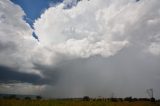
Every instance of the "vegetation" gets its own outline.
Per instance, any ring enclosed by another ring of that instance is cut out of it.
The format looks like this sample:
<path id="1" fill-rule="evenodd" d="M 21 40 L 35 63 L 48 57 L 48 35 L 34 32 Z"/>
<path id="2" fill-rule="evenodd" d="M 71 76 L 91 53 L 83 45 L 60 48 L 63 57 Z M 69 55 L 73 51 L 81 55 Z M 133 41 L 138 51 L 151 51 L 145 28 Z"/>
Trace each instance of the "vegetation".
<path id="1" fill-rule="evenodd" d="M 83 101 L 89 101 L 90 100 L 89 96 L 84 96 L 83 99 Z"/>
<path id="2" fill-rule="evenodd" d="M 31 100 L 31 98 L 29 97 L 25 97 L 25 100 Z"/>
<path id="3" fill-rule="evenodd" d="M 37 101 L 38 100 L 41 100 L 43 98 L 40 96 L 36 96 Z"/>
<path id="4" fill-rule="evenodd" d="M 158 101 L 153 102 L 151 101 L 147 101 L 148 99 L 147 100 L 143 99 L 132 99 L 132 101 L 130 101 L 131 99 L 130 97 L 125 99 L 127 99 L 127 100 L 119 98 L 119 99 L 114 98 L 108 99 L 92 99 L 87 97 L 89 96 L 85 96 L 85 97 L 81 99 L 64 99 L 54 100 L 32 99 L 19 99 L 21 100 L 13 99 L 0 99 L 0 106 L 160 106 L 160 102 Z M 88 100 L 84 99 L 84 98 L 88 98 L 86 99 Z M 136 101 L 133 101 L 134 100 Z"/>

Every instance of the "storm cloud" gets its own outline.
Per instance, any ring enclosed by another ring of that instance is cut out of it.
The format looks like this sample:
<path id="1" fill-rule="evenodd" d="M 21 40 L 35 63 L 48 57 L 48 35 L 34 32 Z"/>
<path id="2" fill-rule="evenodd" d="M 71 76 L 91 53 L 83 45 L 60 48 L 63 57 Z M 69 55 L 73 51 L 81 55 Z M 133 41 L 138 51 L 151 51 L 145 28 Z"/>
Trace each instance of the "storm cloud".
<path id="1" fill-rule="evenodd" d="M 12 93 L 12 89 L 18 89 L 13 92 L 17 94 L 20 89 L 26 93 L 40 94 L 44 96 L 55 97 L 81 97 L 85 95 L 96 97 L 100 96 L 107 97 L 111 97 L 113 93 L 117 97 L 124 97 L 128 96 L 139 97 L 147 97 L 146 93 L 146 89 L 153 88 L 154 92 L 156 98 L 160 98 L 160 92 L 158 83 L 160 80 L 160 29 L 159 31 L 160 23 L 160 4 L 159 0 L 141 0 L 137 3 L 136 0 L 82 0 L 78 2 L 75 0 L 64 0 L 63 2 L 50 7 L 42 13 L 40 18 L 35 21 L 33 30 L 22 18 L 26 15 L 21 8 L 8 0 L 1 0 L 0 4 L 0 78 L 1 83 L 0 85 L 0 93 Z M 32 36 L 33 31 L 38 36 L 39 42 L 36 41 Z"/>

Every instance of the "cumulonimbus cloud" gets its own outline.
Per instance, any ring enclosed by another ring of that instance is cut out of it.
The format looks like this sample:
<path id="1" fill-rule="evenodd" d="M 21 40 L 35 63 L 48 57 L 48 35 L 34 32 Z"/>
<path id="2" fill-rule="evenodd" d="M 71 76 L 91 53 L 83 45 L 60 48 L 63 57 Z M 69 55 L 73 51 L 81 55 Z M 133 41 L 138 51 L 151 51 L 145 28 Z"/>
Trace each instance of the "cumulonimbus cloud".
<path id="1" fill-rule="evenodd" d="M 53 52 L 57 52 L 65 55 L 69 55 L 77 57 L 89 57 L 95 55 L 101 55 L 106 57 L 109 56 L 113 55 L 127 45 L 128 43 L 127 39 L 123 37 L 124 38 L 120 39 L 114 35 L 110 29 L 113 27 L 108 24 L 110 21 L 112 17 L 109 17 L 105 18 L 104 16 L 108 14 L 108 12 L 104 12 L 104 14 L 100 14 L 106 9 L 105 6 L 100 7 L 102 3 L 102 1 L 91 1 L 85 0 L 80 2 L 79 2 L 76 7 L 72 7 L 71 9 L 64 9 L 65 4 L 61 4 L 55 7 L 52 7 L 45 11 L 46 12 L 40 16 L 42 17 L 38 19 L 34 24 L 36 34 L 39 36 L 42 45 L 49 47 L 53 49 Z M 122 30 L 118 28 L 120 27 L 114 28 L 116 26 L 113 26 L 114 33 L 120 33 L 117 31 L 122 31 Z M 112 14 L 116 14 L 118 13 L 114 13 Z M 98 9 L 96 8 L 101 7 Z M 95 7 L 92 6 L 95 5 Z"/>
<path id="2" fill-rule="evenodd" d="M 147 87 L 153 86 L 157 89 L 159 86 L 155 83 L 160 80 L 157 78 L 159 66 L 157 63 L 159 62 L 160 48 L 160 29 L 159 31 L 160 23 L 160 4 L 159 0 L 141 0 L 137 2 L 134 0 L 82 0 L 77 3 L 73 0 L 67 0 L 57 5 L 55 5 L 49 8 L 35 21 L 34 26 L 36 35 L 39 37 L 40 43 L 37 43 L 32 37 L 33 29 L 22 19 L 25 14 L 21 8 L 8 0 L 2 0 L 0 3 L 0 59 L 0 65 L 16 69 L 15 71 L 19 71 L 27 73 L 36 74 L 43 78 L 47 78 L 50 83 L 46 82 L 45 91 L 43 92 L 54 95 L 50 92 L 54 91 L 56 97 L 71 96 L 79 96 L 87 95 L 96 96 L 100 94 L 105 95 L 103 91 L 109 92 L 120 91 L 118 95 L 123 96 L 128 95 L 125 91 L 131 91 L 130 94 L 139 96 L 140 92 L 136 93 L 133 91 L 127 89 L 128 84 L 131 86 L 135 84 L 136 89 L 144 90 Z M 146 84 L 145 87 L 141 85 Z"/>

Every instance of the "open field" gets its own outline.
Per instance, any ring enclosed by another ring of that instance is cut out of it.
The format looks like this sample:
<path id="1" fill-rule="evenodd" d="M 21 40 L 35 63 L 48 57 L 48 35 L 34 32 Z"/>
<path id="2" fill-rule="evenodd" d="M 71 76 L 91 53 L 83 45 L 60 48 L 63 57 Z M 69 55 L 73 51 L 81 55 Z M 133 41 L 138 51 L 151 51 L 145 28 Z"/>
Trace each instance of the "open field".
<path id="1" fill-rule="evenodd" d="M 130 102 L 126 101 L 120 102 L 102 101 L 90 101 L 74 100 L 2 100 L 4 99 L 0 100 L 0 106 L 160 106 L 160 102 L 156 102 L 144 101 L 140 101 Z"/>

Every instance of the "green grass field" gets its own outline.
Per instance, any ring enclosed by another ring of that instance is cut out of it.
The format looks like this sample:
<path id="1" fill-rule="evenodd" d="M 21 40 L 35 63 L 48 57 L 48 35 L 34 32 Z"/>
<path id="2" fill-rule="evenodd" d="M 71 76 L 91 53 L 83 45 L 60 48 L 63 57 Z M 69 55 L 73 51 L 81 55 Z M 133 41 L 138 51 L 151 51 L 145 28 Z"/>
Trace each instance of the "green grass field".
<path id="1" fill-rule="evenodd" d="M 89 101 L 73 100 L 2 100 L 4 99 L 0 100 L 0 106 L 160 106 L 160 103 L 158 102 L 141 101 L 132 102 L 122 101 L 124 102 L 119 102 L 103 101 Z"/>

